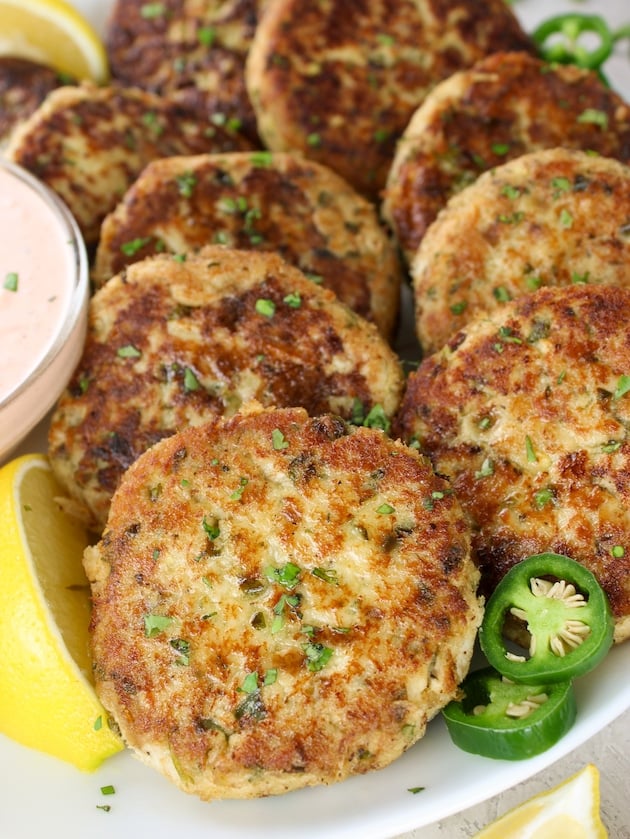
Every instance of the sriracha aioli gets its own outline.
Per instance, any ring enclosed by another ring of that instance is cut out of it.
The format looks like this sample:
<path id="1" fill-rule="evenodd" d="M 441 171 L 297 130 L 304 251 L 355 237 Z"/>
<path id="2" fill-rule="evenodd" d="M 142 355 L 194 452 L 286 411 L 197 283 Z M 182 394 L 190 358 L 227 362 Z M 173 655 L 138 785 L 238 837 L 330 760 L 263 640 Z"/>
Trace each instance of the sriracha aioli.
<path id="1" fill-rule="evenodd" d="M 71 305 L 76 281 L 76 252 L 68 229 L 53 207 L 25 181 L 6 169 L 0 167 L 0 332 L 2 348 L 2 361 L 0 365 L 0 402 L 19 386 L 40 363 L 52 346 Z"/>

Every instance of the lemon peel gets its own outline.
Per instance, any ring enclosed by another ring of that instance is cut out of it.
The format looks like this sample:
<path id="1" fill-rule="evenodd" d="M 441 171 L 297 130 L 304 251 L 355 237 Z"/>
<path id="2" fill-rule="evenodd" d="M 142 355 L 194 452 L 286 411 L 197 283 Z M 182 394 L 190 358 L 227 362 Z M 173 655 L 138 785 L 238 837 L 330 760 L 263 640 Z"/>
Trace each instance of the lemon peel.
<path id="1" fill-rule="evenodd" d="M 475 835 L 472 839 L 558 839 L 606 839 L 608 833 L 601 819 L 600 808 L 599 772 L 595 765 L 589 764 L 554 788 L 539 794 L 513 809 Z"/>
<path id="2" fill-rule="evenodd" d="M 95 770 L 106 758 L 123 749 L 122 740 L 110 729 L 106 712 L 98 700 L 90 679 L 91 666 L 88 646 L 89 588 L 82 566 L 82 553 L 88 542 L 84 528 L 60 510 L 54 499 L 62 492 L 44 455 L 23 455 L 0 468 L 0 519 L 3 529 L 0 545 L 0 643 L 3 653 L 0 675 L 0 731 L 20 743 L 62 759 L 85 771 Z"/>
<path id="3" fill-rule="evenodd" d="M 103 43 L 91 25 L 78 10 L 65 0 L 0 0 L 0 55 L 12 55 L 40 62 L 79 80 L 90 80 L 103 85 L 109 78 L 108 61 Z"/>

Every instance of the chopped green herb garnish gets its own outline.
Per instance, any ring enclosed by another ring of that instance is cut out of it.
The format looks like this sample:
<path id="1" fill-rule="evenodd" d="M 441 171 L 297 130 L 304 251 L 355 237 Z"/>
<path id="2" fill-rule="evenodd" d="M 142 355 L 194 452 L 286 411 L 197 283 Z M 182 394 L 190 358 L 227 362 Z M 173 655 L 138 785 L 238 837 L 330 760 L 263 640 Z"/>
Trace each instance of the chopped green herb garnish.
<path id="1" fill-rule="evenodd" d="M 278 583 L 284 587 L 291 590 L 298 584 L 301 571 L 300 567 L 289 561 L 283 566 L 276 568 L 270 566 L 265 571 L 265 575 L 269 581 Z"/>
<path id="2" fill-rule="evenodd" d="M 179 193 L 183 196 L 189 198 L 192 196 L 195 187 L 197 183 L 197 178 L 194 173 L 187 171 L 176 177 L 176 181 Z"/>
<path id="3" fill-rule="evenodd" d="M 9 291 L 14 292 L 18 291 L 19 278 L 18 273 L 14 272 L 10 272 L 6 274 L 5 279 L 3 284 L 3 288 Z"/>
<path id="4" fill-rule="evenodd" d="M 542 509 L 545 505 L 553 501 L 554 497 L 554 493 L 551 488 L 547 487 L 534 493 L 534 501 L 535 505 L 538 509 Z"/>
<path id="5" fill-rule="evenodd" d="M 321 135 L 317 133 L 312 133 L 307 136 L 306 141 L 308 146 L 313 147 L 317 147 L 322 144 Z"/>
<path id="6" fill-rule="evenodd" d="M 450 310 L 452 314 L 457 315 L 461 315 L 466 309 L 468 304 L 467 301 L 461 300 L 463 301 L 458 301 L 450 305 Z"/>
<path id="7" fill-rule="evenodd" d="M 560 215 L 560 222 L 563 228 L 567 229 L 572 227 L 573 223 L 573 216 L 566 208 L 562 208 Z"/>
<path id="8" fill-rule="evenodd" d="M 204 46 L 211 47 L 214 43 L 216 39 L 216 28 L 208 26 L 204 26 L 199 29 L 197 33 L 197 37 L 200 44 Z"/>
<path id="9" fill-rule="evenodd" d="M 306 660 L 309 671 L 314 672 L 320 671 L 329 661 L 333 654 L 333 649 L 316 642 L 308 642 L 303 648 L 306 656 Z"/>
<path id="10" fill-rule="evenodd" d="M 166 4 L 161 2 L 145 3 L 140 8 L 140 16 L 145 19 L 154 19 L 163 16 L 166 12 Z"/>
<path id="11" fill-rule="evenodd" d="M 493 289 L 493 295 L 498 302 L 509 302 L 512 298 L 512 297 L 508 289 L 504 286 L 498 286 Z"/>
<path id="12" fill-rule="evenodd" d="M 504 156 L 508 153 L 510 149 L 510 145 L 507 143 L 495 143 L 490 147 L 493 153 L 499 156 Z"/>
<path id="13" fill-rule="evenodd" d="M 282 301 L 292 308 L 299 308 L 301 305 L 301 295 L 297 292 L 287 294 Z"/>
<path id="14" fill-rule="evenodd" d="M 187 367 L 184 372 L 184 387 L 186 391 L 197 391 L 200 387 L 200 382 L 191 368 Z"/>
<path id="15" fill-rule="evenodd" d="M 527 435 L 525 438 L 525 445 L 527 461 L 530 462 L 537 462 L 537 457 L 531 438 Z"/>
<path id="16" fill-rule="evenodd" d="M 480 479 L 490 476 L 494 474 L 494 464 L 491 458 L 487 457 L 489 458 L 485 458 L 479 470 L 475 472 L 475 478 Z"/>
<path id="17" fill-rule="evenodd" d="M 230 495 L 230 500 L 240 500 L 247 485 L 249 481 L 247 477 L 241 477 L 239 481 L 239 485 Z"/>
<path id="18" fill-rule="evenodd" d="M 210 539 L 214 541 L 220 536 L 220 530 L 217 519 L 209 520 L 204 516 L 202 524 L 204 530 Z"/>
<path id="19" fill-rule="evenodd" d="M 376 512 L 382 515 L 389 515 L 395 512 L 395 508 L 387 503 L 382 503 L 376 510 Z"/>
<path id="20" fill-rule="evenodd" d="M 170 617 L 154 614 L 144 614 L 144 621 L 145 637 L 154 637 L 164 631 L 173 623 L 174 619 Z"/>
<path id="21" fill-rule="evenodd" d="M 236 691 L 249 694 L 257 690 L 259 686 L 258 681 L 258 674 L 255 672 L 249 672 L 245 678 L 242 684 Z"/>
<path id="22" fill-rule="evenodd" d="M 607 443 L 602 445 L 602 451 L 605 453 L 613 453 L 617 451 L 622 445 L 621 441 L 613 440 L 609 440 Z"/>
<path id="23" fill-rule="evenodd" d="M 615 391 L 613 395 L 613 400 L 618 400 L 630 391 L 630 376 L 624 374 L 619 377 Z"/>
<path id="24" fill-rule="evenodd" d="M 276 428 L 272 430 L 272 444 L 274 449 L 279 451 L 288 448 L 289 444 L 286 440 L 285 436 L 281 430 Z"/>
<path id="25" fill-rule="evenodd" d="M 370 428 L 376 428 L 388 433 L 390 429 L 391 425 L 390 421 L 381 405 L 377 403 L 370 410 L 362 422 L 363 426 Z"/>
<path id="26" fill-rule="evenodd" d="M 501 189 L 501 194 L 511 200 L 514 200 L 520 197 L 521 193 L 520 188 L 509 184 L 507 184 Z"/>
<path id="27" fill-rule="evenodd" d="M 612 556 L 616 558 L 622 558 L 625 554 L 625 548 L 621 545 L 616 545 L 611 548 L 610 552 Z"/>
<path id="28" fill-rule="evenodd" d="M 96 719 L 93 727 L 94 731 L 98 731 L 102 729 L 103 724 L 103 720 L 102 715 L 99 715 Z"/>
<path id="29" fill-rule="evenodd" d="M 276 309 L 275 304 L 273 300 L 262 298 L 256 299 L 255 308 L 256 312 L 259 314 L 270 318 L 274 316 Z"/>
<path id="30" fill-rule="evenodd" d="M 311 574 L 316 577 L 326 582 L 334 585 L 338 585 L 339 583 L 337 571 L 334 569 L 326 569 L 318 567 L 312 569 Z"/>
<path id="31" fill-rule="evenodd" d="M 425 790 L 425 787 L 421 786 L 416 786 L 418 787 L 414 787 L 408 788 L 408 791 L 412 793 L 412 794 L 416 794 L 421 792 Z"/>
<path id="32" fill-rule="evenodd" d="M 117 355 L 122 358 L 138 358 L 142 356 L 141 352 L 137 348 L 130 344 L 119 348 L 117 351 Z"/>
<path id="33" fill-rule="evenodd" d="M 170 639 L 170 644 L 180 655 L 176 662 L 178 665 L 188 666 L 190 662 L 190 642 L 180 638 Z"/>
<path id="34" fill-rule="evenodd" d="M 558 197 L 561 193 L 569 191 L 571 188 L 571 183 L 568 178 L 564 177 L 556 177 L 552 179 L 551 184 L 554 190 L 554 197 Z"/>
<path id="35" fill-rule="evenodd" d="M 263 686 L 269 686 L 273 684 L 277 681 L 278 673 L 278 668 L 271 668 L 265 671 L 263 682 Z"/>
<path id="36" fill-rule="evenodd" d="M 606 129 L 608 126 L 608 115 L 603 111 L 592 108 L 587 108 L 577 118 L 578 123 L 594 124 Z"/>
<path id="37" fill-rule="evenodd" d="M 120 249 L 125 256 L 133 256 L 140 251 L 140 250 L 151 242 L 151 237 L 139 237 L 122 244 Z"/>

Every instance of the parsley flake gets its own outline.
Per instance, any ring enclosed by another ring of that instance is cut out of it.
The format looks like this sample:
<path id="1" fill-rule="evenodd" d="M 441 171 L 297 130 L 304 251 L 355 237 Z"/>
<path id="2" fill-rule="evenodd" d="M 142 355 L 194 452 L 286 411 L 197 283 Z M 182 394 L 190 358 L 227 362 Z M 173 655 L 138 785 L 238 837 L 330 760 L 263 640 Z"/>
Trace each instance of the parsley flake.
<path id="1" fill-rule="evenodd" d="M 273 300 L 268 299 L 264 298 L 260 298 L 256 300 L 255 307 L 256 312 L 261 315 L 270 318 L 274 316 L 276 310 L 276 306 Z"/>
<path id="2" fill-rule="evenodd" d="M 15 271 L 7 273 L 3 284 L 3 288 L 9 291 L 14 292 L 18 292 L 19 276 Z"/>

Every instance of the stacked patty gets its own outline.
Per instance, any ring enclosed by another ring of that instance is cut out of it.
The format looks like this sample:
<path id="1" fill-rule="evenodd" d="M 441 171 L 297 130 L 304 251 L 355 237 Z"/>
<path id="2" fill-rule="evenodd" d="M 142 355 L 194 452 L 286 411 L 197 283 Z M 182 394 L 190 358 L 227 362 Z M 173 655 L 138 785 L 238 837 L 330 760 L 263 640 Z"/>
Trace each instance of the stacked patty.
<path id="1" fill-rule="evenodd" d="M 150 161 L 175 154 L 195 154 L 249 149 L 253 146 L 241 132 L 229 125 L 217 124 L 210 119 L 203 121 L 186 113 L 176 104 L 156 94 L 136 88 L 115 86 L 101 87 L 85 83 L 79 86 L 65 86 L 51 92 L 37 109 L 15 129 L 6 151 L 7 157 L 32 172 L 63 199 L 75 217 L 88 244 L 97 243 L 103 218 L 114 208 L 126 190 Z"/>
<path id="2" fill-rule="evenodd" d="M 409 263 L 428 228 L 451 196 L 474 181 L 481 173 L 526 153 L 559 146 L 589 151 L 630 163 L 630 109 L 620 96 L 605 85 L 596 73 L 568 65 L 549 64 L 522 51 L 514 54 L 498 53 L 481 60 L 471 68 L 454 74 L 436 87 L 412 116 L 397 147 L 384 194 L 383 213 L 394 231 L 402 251 Z"/>
<path id="3" fill-rule="evenodd" d="M 569 285 L 577 283 L 611 283 L 624 286 L 630 285 L 630 167 L 616 160 L 579 151 L 559 148 L 525 154 L 489 171 L 452 198 L 424 236 L 410 266 L 415 295 L 416 332 L 427 355 L 437 350 L 469 321 L 541 286 Z"/>
<path id="4" fill-rule="evenodd" d="M 260 251 L 276 251 L 317 282 L 330 289 L 353 310 L 377 324 L 384 337 L 392 338 L 398 310 L 401 271 L 396 250 L 379 222 L 375 208 L 330 169 L 295 154 L 256 151 L 214 155 L 168 157 L 148 165 L 103 224 L 92 276 L 97 287 L 128 264 L 160 249 L 178 253 L 192 252 L 211 242 Z"/>
<path id="5" fill-rule="evenodd" d="M 419 455 L 376 430 L 350 426 L 335 416 L 312 417 L 296 408 L 250 411 L 185 430 L 153 447 L 129 468 L 115 496 L 102 541 L 86 552 L 85 567 L 93 588 L 92 640 L 96 686 L 103 704 L 113 713 L 126 740 L 142 760 L 160 770 L 178 786 L 205 799 L 242 798 L 280 793 L 314 784 L 329 783 L 387 765 L 423 735 L 428 720 L 453 696 L 468 668 L 481 612 L 476 595 L 477 571 L 469 556 L 469 531 L 456 498 Z"/>
<path id="6" fill-rule="evenodd" d="M 473 529 L 473 546 L 485 591 L 490 591 L 510 567 L 529 555 L 550 550 L 571 556 L 593 571 L 611 600 L 618 642 L 630 636 L 630 439 L 630 343 L 627 326 L 630 318 L 630 289 L 611 285 L 576 286 L 539 289 L 469 323 L 448 346 L 425 359 L 410 379 L 395 425 L 395 432 L 429 456 L 437 472 L 446 477 L 470 517 Z"/>
<path id="7" fill-rule="evenodd" d="M 531 50 L 531 44 L 508 5 L 501 0 L 487 0 L 482 5 L 474 0 L 369 0 L 268 0 L 251 45 L 246 66 L 246 85 L 257 116 L 259 133 L 268 147 L 275 151 L 297 150 L 337 171 L 360 192 L 376 200 L 385 181 L 397 141 L 413 113 L 436 83 L 495 50 Z"/>
<path id="8" fill-rule="evenodd" d="M 330 290 L 322 289 L 274 253 L 253 253 L 215 246 L 183 259 L 168 254 L 136 262 L 99 289 L 91 301 L 88 335 L 83 357 L 55 410 L 49 431 L 49 454 L 54 470 L 77 506 L 99 530 L 104 524 L 112 495 L 126 469 L 147 447 L 189 425 L 198 425 L 217 415 L 232 415 L 253 398 L 264 405 L 303 406 L 313 415 L 329 412 L 386 427 L 399 402 L 403 379 L 398 359 L 373 326 L 342 304 Z"/>

